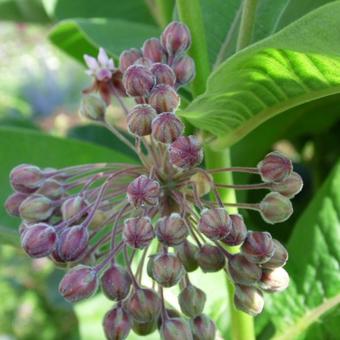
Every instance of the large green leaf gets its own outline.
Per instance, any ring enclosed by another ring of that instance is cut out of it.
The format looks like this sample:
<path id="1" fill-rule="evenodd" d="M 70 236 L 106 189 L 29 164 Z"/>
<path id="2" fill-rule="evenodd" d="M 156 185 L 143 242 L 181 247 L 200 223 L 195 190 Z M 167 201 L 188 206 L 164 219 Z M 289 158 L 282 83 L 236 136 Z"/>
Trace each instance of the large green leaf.
<path id="1" fill-rule="evenodd" d="M 145 0 L 126 0 L 122 1 L 102 0 L 100 2 L 79 0 L 56 0 L 52 1 L 48 0 L 42 0 L 50 16 L 58 20 L 73 18 L 118 18 L 135 22 L 154 24 L 156 24 L 150 13 L 150 12 Z"/>
<path id="2" fill-rule="evenodd" d="M 21 163 L 29 163 L 44 167 L 56 167 L 56 168 L 73 165 L 100 162 L 131 162 L 129 158 L 118 151 L 75 140 L 57 138 L 23 129 L 7 128 L 0 127 L 0 181 L 1 185 L 0 198 L 0 242 L 7 242 L 11 243 L 15 242 L 11 227 L 18 226 L 19 220 L 8 216 L 4 208 L 4 203 L 7 197 L 13 191 L 10 187 L 8 176 L 12 168 Z"/>
<path id="3" fill-rule="evenodd" d="M 223 147 L 232 145 L 265 121 L 289 109 L 307 102 L 334 94 L 340 93 L 340 56 L 340 45 L 336 42 L 340 41 L 340 2 L 333 2 L 314 11 L 272 36 L 239 52 L 222 64 L 210 77 L 208 81 L 207 91 L 199 97 L 181 113 L 191 124 L 208 132 L 216 137 L 215 147 Z"/>
<path id="4" fill-rule="evenodd" d="M 288 289 L 284 292 L 276 295 L 268 296 L 264 315 L 259 318 L 259 326 L 263 325 L 266 321 L 270 321 L 262 331 L 261 339 L 285 339 L 289 340 L 312 339 L 336 339 L 340 332 L 340 324 L 335 322 L 340 312 L 340 273 L 339 269 L 340 257 L 340 195 L 339 191 L 340 183 L 340 163 L 338 163 L 332 174 L 298 222 L 293 233 L 288 245 L 290 257 L 287 268 L 291 278 L 291 283 Z"/>
<path id="5" fill-rule="evenodd" d="M 117 58 L 124 49 L 135 47 L 141 47 L 143 43 L 147 38 L 159 36 L 160 30 L 155 26 L 135 22 L 131 22 L 117 19 L 98 18 L 96 19 L 75 19 L 62 21 L 54 27 L 49 36 L 50 41 L 66 53 L 83 63 L 83 54 L 97 55 L 98 47 L 103 47 L 113 56 Z"/>

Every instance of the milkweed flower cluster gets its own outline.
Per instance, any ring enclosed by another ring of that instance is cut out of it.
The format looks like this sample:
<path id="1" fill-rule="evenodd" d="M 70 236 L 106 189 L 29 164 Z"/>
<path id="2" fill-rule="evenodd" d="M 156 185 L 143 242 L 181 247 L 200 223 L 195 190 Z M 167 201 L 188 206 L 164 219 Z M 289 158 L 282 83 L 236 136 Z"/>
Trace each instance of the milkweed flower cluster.
<path id="1" fill-rule="evenodd" d="M 203 160 L 202 146 L 198 137 L 184 135 L 184 124 L 176 114 L 180 101 L 179 88 L 189 83 L 195 75 L 194 61 L 186 54 L 191 44 L 190 32 L 185 25 L 174 21 L 166 27 L 160 38 L 147 39 L 141 49 L 128 49 L 121 54 L 118 68 L 101 48 L 98 57 L 85 56 L 88 73 L 94 79 L 91 87 L 85 90 L 81 106 L 81 114 L 104 125 L 136 152 L 140 159 L 140 164 L 103 163 L 74 166 L 61 169 L 43 168 L 27 164 L 19 165 L 11 171 L 10 180 L 15 192 L 7 199 L 6 208 L 10 214 L 21 217 L 22 223 L 19 229 L 22 247 L 33 258 L 48 257 L 57 265 L 68 269 L 59 286 L 59 291 L 68 302 L 76 302 L 91 296 L 99 289 L 116 304 L 104 315 L 103 328 L 108 339 L 125 339 L 131 330 L 140 335 L 149 334 L 158 328 L 162 339 L 215 339 L 215 323 L 203 313 L 207 294 L 190 282 L 189 273 L 199 268 L 206 273 L 225 270 L 235 285 L 234 303 L 236 307 L 252 315 L 258 315 L 263 309 L 263 292 L 278 292 L 288 287 L 289 277 L 283 268 L 288 258 L 287 250 L 267 232 L 248 231 L 241 214 L 228 214 L 228 206 L 257 210 L 266 222 L 275 223 L 285 221 L 293 212 L 290 199 L 302 189 L 302 179 L 293 171 L 291 161 L 279 152 L 271 152 L 254 168 L 205 169 L 199 166 Z M 228 186 L 213 180 L 213 174 L 230 171 L 257 174 L 261 180 L 259 184 L 235 185 L 236 190 L 269 190 L 260 203 L 223 203 L 218 190 Z M 128 140 L 113 126 L 107 122 L 105 112 L 113 97 L 119 102 L 126 114 L 128 128 L 135 142 Z M 178 298 L 180 312 L 167 307 L 162 290 L 176 285 L 181 288 Z M 136 100 L 133 109 L 126 109 L 123 98 L 128 96 Z M 139 262 L 134 270 L 130 264 L 140 251 Z M 232 246 L 239 246 L 240 252 L 234 255 L 227 250 Z M 153 282 L 152 287 L 146 287 L 145 272 Z M 119 253 L 125 261 L 116 260 Z"/>

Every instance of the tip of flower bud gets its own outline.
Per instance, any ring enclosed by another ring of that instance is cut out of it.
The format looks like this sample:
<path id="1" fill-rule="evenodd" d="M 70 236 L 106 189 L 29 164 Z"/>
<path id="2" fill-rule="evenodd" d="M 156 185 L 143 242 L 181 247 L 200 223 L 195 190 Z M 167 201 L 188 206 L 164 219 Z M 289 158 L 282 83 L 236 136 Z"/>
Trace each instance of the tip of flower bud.
<path id="1" fill-rule="evenodd" d="M 26 221 L 35 222 L 43 221 L 49 218 L 52 214 L 54 210 L 53 204 L 51 200 L 43 195 L 38 194 L 34 194 L 29 196 L 20 204 L 19 209 L 20 217 Z"/>
<path id="2" fill-rule="evenodd" d="M 190 320 L 191 329 L 195 340 L 215 340 L 216 334 L 216 326 L 214 322 L 208 317 L 204 314 L 201 314 Z"/>
<path id="3" fill-rule="evenodd" d="M 12 169 L 10 173 L 10 181 L 13 188 L 17 191 L 24 193 L 31 193 L 35 191 L 35 190 L 39 188 L 42 182 L 45 177 L 43 171 L 39 168 L 35 166 L 28 164 L 21 164 Z"/>
<path id="4" fill-rule="evenodd" d="M 132 323 L 130 318 L 128 314 L 122 307 L 116 306 L 105 314 L 103 321 L 104 332 L 108 340 L 113 340 L 122 339 L 126 339 L 131 329 Z"/>
<path id="5" fill-rule="evenodd" d="M 273 293 L 276 292 L 280 292 L 286 289 L 289 285 L 289 276 L 286 270 L 281 267 L 272 270 L 270 269 L 264 269 L 262 275 L 260 282 L 260 286 L 264 291 Z"/>
<path id="6" fill-rule="evenodd" d="M 19 208 L 21 204 L 29 195 L 24 193 L 18 192 L 14 192 L 14 193 L 10 195 L 7 199 L 5 203 L 5 208 L 8 214 L 12 215 L 13 216 L 20 216 Z"/>
<path id="7" fill-rule="evenodd" d="M 194 338 L 193 337 L 189 323 L 184 319 L 180 318 L 168 318 L 163 321 L 160 332 L 161 338 L 163 340 L 179 340 L 177 339 L 186 340 L 191 340 Z"/>
<path id="8" fill-rule="evenodd" d="M 157 114 L 153 107 L 147 104 L 138 104 L 130 111 L 127 118 L 128 126 L 129 131 L 133 134 L 139 136 L 145 136 L 151 134 L 151 124 L 153 120 Z"/>
<path id="9" fill-rule="evenodd" d="M 213 240 L 219 240 L 223 239 L 228 236 L 231 230 L 232 222 L 227 211 L 223 208 L 214 208 L 210 209 L 203 209 L 199 223 L 199 228 L 202 233 L 209 238 Z"/>
<path id="10" fill-rule="evenodd" d="M 196 258 L 199 250 L 199 248 L 190 242 L 186 240 L 185 239 L 182 243 L 175 247 L 176 252 L 178 257 L 181 261 L 184 266 L 186 271 L 189 272 L 195 271 L 198 267 L 198 263 Z"/>
<path id="11" fill-rule="evenodd" d="M 170 86 L 174 86 L 176 82 L 176 76 L 172 68 L 167 65 L 167 64 L 160 63 L 156 63 L 151 66 L 151 71 L 155 77 L 157 86 L 159 84 L 165 84 Z"/>
<path id="12" fill-rule="evenodd" d="M 159 219 L 156 224 L 156 234 L 160 242 L 168 246 L 176 246 L 180 244 L 185 240 L 189 233 L 188 229 L 184 222 L 183 218 L 177 213 L 173 213 L 169 216 L 165 216 Z"/>
<path id="13" fill-rule="evenodd" d="M 272 183 L 270 187 L 271 190 L 277 192 L 286 197 L 291 199 L 294 197 L 302 190 L 303 186 L 303 181 L 301 177 L 298 173 L 294 172 L 292 172 L 287 178 L 280 182 L 276 183 Z"/>
<path id="14" fill-rule="evenodd" d="M 181 291 L 178 297 L 178 301 L 182 311 L 185 315 L 189 317 L 193 317 L 197 316 L 202 313 L 205 305 L 206 299 L 206 294 L 200 289 L 191 284 L 189 284 Z"/>
<path id="15" fill-rule="evenodd" d="M 199 265 L 203 272 L 216 272 L 222 269 L 225 265 L 225 258 L 223 253 L 220 249 L 215 246 L 209 245 L 210 244 L 205 244 L 200 248 L 198 253 L 197 256 L 197 261 Z"/>
<path id="16" fill-rule="evenodd" d="M 147 67 L 140 65 L 135 64 L 130 66 L 126 69 L 123 75 L 123 83 L 126 90 L 127 94 L 133 97 L 141 97 L 148 96 L 155 83 L 155 77 Z"/>
<path id="17" fill-rule="evenodd" d="M 234 303 L 237 308 L 252 316 L 256 316 L 262 312 L 264 305 L 264 301 L 262 293 L 259 289 L 242 285 L 236 285 L 235 288 Z"/>
<path id="18" fill-rule="evenodd" d="M 184 131 L 184 125 L 180 119 L 173 113 L 169 112 L 163 112 L 153 119 L 152 124 L 152 136 L 158 141 L 164 143 L 171 143 L 177 139 Z"/>
<path id="19" fill-rule="evenodd" d="M 145 41 L 142 48 L 144 57 L 149 58 L 152 62 L 156 63 L 160 63 L 164 61 L 165 57 L 165 52 L 162 46 L 161 45 L 160 40 L 156 38 L 150 38 Z"/>
<path id="20" fill-rule="evenodd" d="M 132 48 L 130 49 L 124 50 L 121 54 L 119 59 L 120 63 L 120 68 L 121 72 L 125 72 L 129 66 L 133 65 L 136 61 L 137 60 L 143 56 L 141 50 L 136 48 Z"/>
<path id="21" fill-rule="evenodd" d="M 176 77 L 176 84 L 179 85 L 183 85 L 187 84 L 194 79 L 195 75 L 195 65 L 194 61 L 191 57 L 184 55 L 180 57 L 175 59 L 175 61 L 172 66 L 173 69 Z"/>
<path id="22" fill-rule="evenodd" d="M 244 241 L 247 235 L 247 228 L 245 224 L 242 216 L 238 214 L 231 214 L 229 216 L 232 222 L 232 226 L 229 235 L 227 236 L 223 239 L 221 241 L 226 244 L 230 246 L 236 246 L 241 245 Z"/>
<path id="23" fill-rule="evenodd" d="M 291 216 L 293 212 L 293 206 L 288 198 L 276 192 L 268 193 L 260 203 L 259 207 L 261 216 L 268 223 L 273 224 L 283 222 L 287 220 Z"/>
<path id="24" fill-rule="evenodd" d="M 126 243 L 133 248 L 138 249 L 142 249 L 148 246 L 152 240 L 156 236 L 152 226 L 150 217 L 137 217 L 135 218 L 130 218 L 125 220 L 124 223 L 123 234 L 123 238 Z"/>
<path id="25" fill-rule="evenodd" d="M 159 113 L 166 112 L 170 112 L 174 111 L 179 107 L 180 103 L 180 98 L 175 89 L 169 85 L 163 84 L 159 84 L 153 88 L 150 94 L 149 101 L 150 105 Z"/>
<path id="26" fill-rule="evenodd" d="M 284 266 L 286 263 L 288 259 L 288 252 L 284 246 L 277 240 L 273 239 L 274 248 L 274 252 L 270 260 L 262 264 L 262 268 L 269 269 L 273 269 Z"/>

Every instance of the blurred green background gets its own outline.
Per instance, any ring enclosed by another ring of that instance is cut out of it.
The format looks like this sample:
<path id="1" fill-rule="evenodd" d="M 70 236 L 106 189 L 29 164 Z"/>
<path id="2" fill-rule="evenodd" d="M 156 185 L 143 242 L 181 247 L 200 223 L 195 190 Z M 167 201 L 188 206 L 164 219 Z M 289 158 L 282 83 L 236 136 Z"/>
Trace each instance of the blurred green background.
<path id="1" fill-rule="evenodd" d="M 0 199 L 1 206 L 10 190 L 7 178 L 9 170 L 19 162 L 34 162 L 39 165 L 61 166 L 89 161 L 101 161 L 116 157 L 113 149 L 128 153 L 120 143 L 100 127 L 81 120 L 78 116 L 77 111 L 82 89 L 89 85 L 90 81 L 84 73 L 84 66 L 79 62 L 83 53 L 94 53 L 97 46 L 93 41 L 108 48 L 112 55 L 117 55 L 123 48 L 139 46 L 146 37 L 156 35 L 170 17 L 158 15 L 152 1 L 126 1 L 20 0 L 0 0 L 0 184 L 1 188 Z M 104 339 L 101 328 L 102 317 L 112 304 L 99 293 L 94 297 L 73 307 L 58 296 L 57 287 L 63 271 L 55 269 L 46 259 L 30 260 L 19 247 L 16 229 L 19 221 L 7 216 L 1 207 L 0 212 L 0 339 L 82 339 L 86 340 Z M 303 106 L 285 114 L 272 119 L 250 134 L 232 149 L 234 164 L 252 166 L 267 152 L 275 148 L 288 154 L 294 161 L 298 172 L 303 176 L 305 184 L 303 191 L 294 199 L 295 215 L 277 228 L 268 227 L 255 213 L 246 215 L 246 222 L 254 229 L 270 229 L 274 237 L 287 244 L 294 226 L 329 175 L 339 156 L 339 139 L 340 95 L 336 95 Z M 208 293 L 208 305 L 205 310 L 217 323 L 219 329 L 218 338 L 227 338 L 229 330 L 225 277 L 223 273 L 204 275 L 197 271 L 191 280 Z M 218 16 L 211 29 L 213 39 L 209 41 L 209 49 L 215 53 L 229 26 L 219 30 L 217 24 L 230 20 L 236 13 L 240 1 L 231 1 L 227 19 Z M 225 2 L 213 0 L 211 6 L 218 6 L 214 11 L 207 11 L 206 23 L 213 20 L 215 15 L 225 9 Z M 263 194 L 251 192 L 238 197 L 243 201 L 259 201 Z M 119 109 L 112 106 L 112 117 L 120 127 L 124 128 Z M 84 142 L 65 142 L 48 137 L 43 134 L 80 140 Z M 263 339 L 270 338 L 270 330 L 263 331 L 260 319 L 258 329 Z M 176 291 L 170 290 L 167 297 L 170 303 L 176 305 Z M 236 177 L 236 181 L 254 181 L 253 178 Z M 257 40 L 265 36 L 265 30 L 259 30 Z M 172 16 L 173 2 L 169 0 L 169 12 Z M 326 333 L 328 337 L 323 339 L 335 339 L 332 332 Z M 159 338 L 157 334 L 147 337 L 151 340 Z M 128 339 L 138 339 L 138 336 L 130 335 Z M 208 1 L 202 1 L 203 5 L 210 6 Z M 86 19 L 90 17 L 102 18 L 97 20 Z M 93 143 L 98 146 L 91 146 L 87 142 Z"/>

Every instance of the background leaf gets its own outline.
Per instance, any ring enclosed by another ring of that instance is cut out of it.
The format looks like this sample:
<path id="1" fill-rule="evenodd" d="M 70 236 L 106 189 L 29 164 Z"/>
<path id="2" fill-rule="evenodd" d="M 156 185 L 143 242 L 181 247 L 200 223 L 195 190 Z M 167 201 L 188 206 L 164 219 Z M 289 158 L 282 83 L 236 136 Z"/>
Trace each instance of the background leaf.
<path id="1" fill-rule="evenodd" d="M 340 46 L 336 42 L 340 40 L 340 23 L 338 19 L 340 12 L 340 3 L 336 2 L 320 8 L 304 17 L 276 34 L 238 53 L 222 64 L 209 78 L 206 92 L 195 100 L 180 114 L 193 125 L 210 133 L 217 137 L 216 147 L 225 147 L 235 143 L 268 119 L 291 108 L 316 99 L 340 92 L 340 58 L 332 55 L 340 54 Z"/>
<path id="2" fill-rule="evenodd" d="M 50 33 L 49 37 L 52 43 L 69 55 L 83 63 L 83 54 L 96 55 L 98 47 L 102 47 L 106 49 L 108 53 L 117 58 L 124 49 L 135 47 L 141 47 L 143 43 L 147 38 L 159 36 L 160 30 L 155 26 L 117 19 L 98 18 L 96 19 L 75 19 L 62 21 L 54 27 Z"/>
<path id="3" fill-rule="evenodd" d="M 332 174 L 296 225 L 288 246 L 290 257 L 287 268 L 291 278 L 290 287 L 284 292 L 277 295 L 268 296 L 264 315 L 259 317 L 259 328 L 268 321 L 266 328 L 262 329 L 260 339 L 266 339 L 274 337 L 274 339 L 309 339 L 335 339 L 340 332 L 340 324 L 334 321 L 340 314 L 340 273 L 339 269 L 340 257 L 339 243 L 340 239 L 340 195 L 339 191 L 340 183 L 340 163 L 338 163 Z M 311 324 L 312 328 L 308 329 Z"/>
<path id="4" fill-rule="evenodd" d="M 11 170 L 14 166 L 24 163 L 29 163 L 44 167 L 63 167 L 73 165 L 100 162 L 132 162 L 129 157 L 111 149 L 106 148 L 83 142 L 70 139 L 64 139 L 52 137 L 44 134 L 23 129 L 7 128 L 0 128 L 0 182 L 2 186 L 0 194 L 0 231 L 0 243 L 8 241 L 13 244 L 13 236 L 8 227 L 14 227 L 19 225 L 19 219 L 11 217 L 7 214 L 4 208 L 4 202 L 12 190 L 9 183 L 8 177 Z M 1 233 L 2 229 L 6 233 Z"/>

